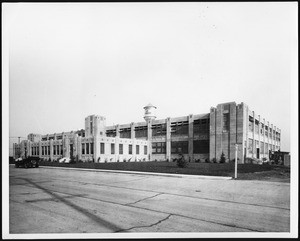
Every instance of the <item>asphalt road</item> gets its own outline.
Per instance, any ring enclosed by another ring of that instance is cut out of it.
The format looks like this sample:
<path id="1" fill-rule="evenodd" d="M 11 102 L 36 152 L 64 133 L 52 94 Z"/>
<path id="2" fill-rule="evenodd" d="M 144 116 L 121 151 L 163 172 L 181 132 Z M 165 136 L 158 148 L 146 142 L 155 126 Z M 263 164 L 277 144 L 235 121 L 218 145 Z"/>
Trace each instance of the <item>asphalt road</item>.
<path id="1" fill-rule="evenodd" d="M 207 179 L 196 177 L 172 177 L 136 174 L 111 173 L 103 172 L 56 169 L 44 167 L 29 169 L 9 167 L 9 229 L 11 234 L 50 233 L 83 233 L 162 232 L 290 232 L 290 183 L 258 181 Z"/>

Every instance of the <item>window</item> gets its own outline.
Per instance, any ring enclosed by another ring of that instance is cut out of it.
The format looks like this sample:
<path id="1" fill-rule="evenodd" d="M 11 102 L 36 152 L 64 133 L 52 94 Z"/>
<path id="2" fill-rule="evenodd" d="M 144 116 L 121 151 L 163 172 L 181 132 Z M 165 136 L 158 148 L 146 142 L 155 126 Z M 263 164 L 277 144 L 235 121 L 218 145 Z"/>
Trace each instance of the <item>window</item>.
<path id="1" fill-rule="evenodd" d="M 265 143 L 265 150 L 264 148 L 265 154 L 268 154 L 268 145 L 269 144 Z"/>
<path id="2" fill-rule="evenodd" d="M 135 127 L 135 136 L 136 138 L 147 137 L 148 133 L 148 127 L 146 126 L 138 126 L 140 127 Z"/>
<path id="3" fill-rule="evenodd" d="M 115 154 L 115 144 L 113 143 L 111 143 L 111 154 Z"/>
<path id="4" fill-rule="evenodd" d="M 89 143 L 86 143 L 86 154 L 89 154 Z"/>
<path id="5" fill-rule="evenodd" d="M 194 120 L 193 124 L 193 128 L 194 134 L 209 134 L 209 123 L 210 125 L 209 119 L 197 119 L 199 120 Z"/>
<path id="6" fill-rule="evenodd" d="M 82 154 L 85 154 L 85 143 L 83 143 L 82 146 Z"/>
<path id="7" fill-rule="evenodd" d="M 93 124 L 91 120 L 90 125 L 90 133 L 92 136 L 93 132 Z M 88 153 L 87 152 L 87 154 L 88 154 Z"/>
<path id="8" fill-rule="evenodd" d="M 264 154 L 264 143 L 262 141 L 260 144 L 260 154 Z"/>
<path id="9" fill-rule="evenodd" d="M 106 143 L 100 143 L 100 154 L 105 154 L 105 145 L 104 144 Z"/>
<path id="10" fill-rule="evenodd" d="M 183 154 L 188 154 L 188 142 L 186 141 L 178 141 L 176 142 L 171 142 L 171 153 L 174 154 L 182 153 Z"/>
<path id="11" fill-rule="evenodd" d="M 53 145 L 53 151 L 54 153 L 52 154 L 56 155 L 56 145 Z"/>
<path id="12" fill-rule="evenodd" d="M 229 123 L 230 125 L 229 118 L 229 113 L 224 113 L 223 116 L 223 131 L 229 131 Z"/>
<path id="13" fill-rule="evenodd" d="M 109 137 L 115 137 L 116 135 L 116 130 L 115 129 L 113 130 L 107 130 L 106 132 L 106 136 Z M 102 135 L 101 132 L 100 135 Z"/>
<path id="14" fill-rule="evenodd" d="M 60 148 L 61 151 L 61 155 L 63 155 L 63 145 L 61 145 L 61 150 Z"/>
<path id="15" fill-rule="evenodd" d="M 144 155 L 147 155 L 147 146 L 145 144 L 144 149 Z"/>
<path id="16" fill-rule="evenodd" d="M 209 141 L 207 140 L 197 140 L 193 141 L 193 153 L 198 154 L 202 154 L 209 153 Z"/>
<path id="17" fill-rule="evenodd" d="M 175 122 L 171 123 L 171 134 L 172 136 L 183 135 L 188 135 L 188 123 L 187 121 L 183 121 L 181 122 Z"/>
<path id="18" fill-rule="evenodd" d="M 152 143 L 152 152 L 153 154 L 157 154 L 166 153 L 166 143 L 164 142 L 156 142 Z"/>
<path id="19" fill-rule="evenodd" d="M 123 144 L 119 144 L 119 154 L 123 154 Z"/>
<path id="20" fill-rule="evenodd" d="M 252 132 L 254 131 L 254 118 L 251 116 L 249 116 L 249 131 Z"/>
<path id="21" fill-rule="evenodd" d="M 139 145 L 136 145 L 136 154 L 139 155 Z"/>
<path id="22" fill-rule="evenodd" d="M 248 144 L 248 151 L 251 155 L 253 152 L 253 139 L 250 139 L 249 137 Z"/>
<path id="23" fill-rule="evenodd" d="M 90 143 L 90 152 L 91 150 L 90 154 L 94 154 L 94 143 Z"/>
<path id="24" fill-rule="evenodd" d="M 50 146 L 48 146 L 48 155 L 50 155 Z"/>
<path id="25" fill-rule="evenodd" d="M 166 135 L 166 124 L 161 124 L 157 125 L 152 125 L 152 136 L 162 136 Z"/>
<path id="26" fill-rule="evenodd" d="M 129 148 L 129 154 L 132 154 L 132 145 L 130 143 Z"/>
<path id="27" fill-rule="evenodd" d="M 123 128 L 121 129 L 120 130 L 120 138 L 131 138 L 131 128 Z"/>

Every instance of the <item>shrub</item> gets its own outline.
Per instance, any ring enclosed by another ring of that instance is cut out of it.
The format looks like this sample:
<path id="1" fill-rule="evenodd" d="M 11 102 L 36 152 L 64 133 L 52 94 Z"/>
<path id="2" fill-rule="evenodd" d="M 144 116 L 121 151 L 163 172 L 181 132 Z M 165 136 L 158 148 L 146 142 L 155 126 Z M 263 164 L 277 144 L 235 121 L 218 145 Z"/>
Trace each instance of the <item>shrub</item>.
<path id="1" fill-rule="evenodd" d="M 155 159 L 154 162 L 157 162 L 157 159 Z"/>
<path id="2" fill-rule="evenodd" d="M 217 159 L 215 158 L 213 158 L 212 161 L 212 163 L 217 163 Z"/>
<path id="3" fill-rule="evenodd" d="M 195 159 L 195 162 L 198 163 L 200 162 L 200 159 Z"/>
<path id="4" fill-rule="evenodd" d="M 225 154 L 222 152 L 220 159 L 220 163 L 225 163 L 226 159 L 225 158 Z"/>
<path id="5" fill-rule="evenodd" d="M 247 163 L 253 164 L 255 161 L 255 159 L 248 157 L 247 157 L 245 161 Z"/>
<path id="6" fill-rule="evenodd" d="M 181 168 L 184 168 L 188 166 L 188 163 L 182 154 L 179 154 L 179 158 L 177 160 L 177 166 Z"/>
<path id="7" fill-rule="evenodd" d="M 125 159 L 124 157 L 123 162 L 126 162 L 126 158 Z"/>
<path id="8" fill-rule="evenodd" d="M 205 163 L 210 163 L 209 159 L 207 157 L 205 160 Z M 213 161 L 215 158 L 212 159 L 212 160 Z"/>

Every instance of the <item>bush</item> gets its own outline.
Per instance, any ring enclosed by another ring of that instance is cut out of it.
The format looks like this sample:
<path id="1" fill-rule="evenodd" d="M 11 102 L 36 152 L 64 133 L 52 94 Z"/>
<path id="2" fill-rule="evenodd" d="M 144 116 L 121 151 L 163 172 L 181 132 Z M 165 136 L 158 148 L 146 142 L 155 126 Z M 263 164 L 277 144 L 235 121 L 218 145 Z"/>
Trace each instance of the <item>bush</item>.
<path id="1" fill-rule="evenodd" d="M 212 163 L 217 163 L 217 159 L 216 158 L 212 158 Z M 209 162 L 208 161 L 208 163 L 209 163 Z"/>
<path id="2" fill-rule="evenodd" d="M 245 163 L 253 164 L 255 161 L 255 159 L 248 157 L 247 157 L 245 161 Z"/>
<path id="3" fill-rule="evenodd" d="M 205 160 L 205 163 L 210 163 L 209 159 L 207 157 Z M 215 158 L 212 159 L 212 160 L 213 161 Z"/>
<path id="4" fill-rule="evenodd" d="M 179 154 L 179 158 L 177 160 L 177 166 L 181 168 L 184 168 L 188 166 L 188 162 L 187 162 L 182 154 Z"/>
<path id="5" fill-rule="evenodd" d="M 222 152 L 220 159 L 220 163 L 225 163 L 226 159 L 225 158 L 225 154 Z"/>
<path id="6" fill-rule="evenodd" d="M 200 159 L 195 159 L 195 162 L 198 163 L 200 162 Z"/>

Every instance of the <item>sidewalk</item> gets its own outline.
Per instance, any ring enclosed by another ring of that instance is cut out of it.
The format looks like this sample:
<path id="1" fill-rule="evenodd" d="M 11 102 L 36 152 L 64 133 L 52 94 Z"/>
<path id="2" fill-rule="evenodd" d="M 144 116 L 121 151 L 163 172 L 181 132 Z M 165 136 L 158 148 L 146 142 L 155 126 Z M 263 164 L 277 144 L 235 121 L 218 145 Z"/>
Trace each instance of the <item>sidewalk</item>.
<path id="1" fill-rule="evenodd" d="M 233 179 L 232 177 L 216 176 L 195 175 L 177 174 L 162 173 L 148 172 L 128 171 L 113 170 L 97 169 L 79 168 L 63 167 L 43 166 L 38 167 L 41 168 L 47 168 L 71 170 L 84 171 L 104 172 L 116 173 L 125 174 L 136 174 L 143 175 L 162 176 L 179 178 L 183 178 L 202 179 L 209 179 L 228 180 Z"/>

